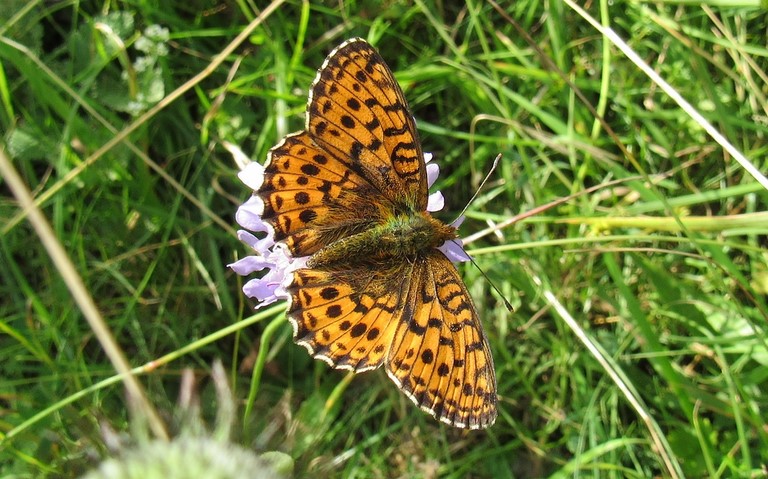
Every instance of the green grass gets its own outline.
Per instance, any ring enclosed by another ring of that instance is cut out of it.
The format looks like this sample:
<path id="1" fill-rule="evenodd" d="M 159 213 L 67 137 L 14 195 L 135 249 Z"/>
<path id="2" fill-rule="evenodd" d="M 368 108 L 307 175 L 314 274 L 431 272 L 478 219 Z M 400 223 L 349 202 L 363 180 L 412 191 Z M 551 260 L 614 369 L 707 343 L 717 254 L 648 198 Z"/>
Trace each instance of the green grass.
<path id="1" fill-rule="evenodd" d="M 768 50 L 765 39 L 766 17 L 758 2 L 590 2 L 589 13 L 624 39 L 630 48 L 693 107 L 687 110 L 566 2 L 511 1 L 505 17 L 488 2 L 418 2 L 329 2 L 311 7 L 295 1 L 279 5 L 236 45 L 235 37 L 259 15 L 251 2 L 7 2 L 0 6 L 0 146 L 33 195 L 53 231 L 42 235 L 17 201 L 6 172 L 0 188 L 0 470 L 8 477 L 72 477 L 89 469 L 108 454 L 99 425 L 135 431 L 137 403 L 129 402 L 97 325 L 103 319 L 160 417 L 171 429 L 182 369 L 192 367 L 201 379 L 200 395 L 212 397 L 207 375 L 215 358 L 224 361 L 240 408 L 240 424 L 232 440 L 258 451 L 280 450 L 294 457 L 297 477 L 765 477 L 768 464 L 768 334 L 768 224 L 766 179 L 748 171 L 768 172 Z M 227 264 L 249 252 L 235 237 L 234 211 L 251 193 L 236 179 L 237 167 L 222 142 L 237 144 L 258 162 L 283 135 L 302 128 L 307 90 L 326 53 L 352 35 L 370 39 L 397 75 L 417 120 L 424 147 L 442 167 L 438 187 L 448 198 L 443 219 L 452 220 L 472 195 L 498 153 L 504 155 L 499 167 L 468 211 L 461 233 L 475 236 L 467 249 L 515 310 L 510 312 L 474 266 L 462 266 L 462 274 L 477 306 L 494 353 L 500 398 L 500 418 L 488 431 L 464 432 L 437 423 L 402 396 L 382 371 L 352 376 L 330 369 L 293 344 L 282 306 L 255 312 Z M 45 251 L 43 241 L 60 244 L 82 279 L 85 296 L 77 302 L 62 262 Z M 567 201 L 510 225 L 515 215 L 560 199 Z M 696 112 L 726 139 L 719 144 L 704 127 Z M 204 417 L 214 418 L 216 401 L 202 400 Z M 89 296 L 101 315 L 86 312 Z"/>

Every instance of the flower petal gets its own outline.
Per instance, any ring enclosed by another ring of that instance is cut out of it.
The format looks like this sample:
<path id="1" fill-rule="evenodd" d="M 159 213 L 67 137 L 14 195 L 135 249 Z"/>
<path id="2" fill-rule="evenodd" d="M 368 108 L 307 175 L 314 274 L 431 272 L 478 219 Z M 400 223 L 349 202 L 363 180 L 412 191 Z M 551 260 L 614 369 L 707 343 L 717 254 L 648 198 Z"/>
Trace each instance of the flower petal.
<path id="1" fill-rule="evenodd" d="M 426 170 L 428 183 L 428 187 L 431 187 L 439 176 L 439 166 L 434 163 L 428 163 L 426 166 Z"/>
<path id="2" fill-rule="evenodd" d="M 457 229 L 459 228 L 466 218 L 463 214 L 456 219 L 449 225 Z"/>
<path id="3" fill-rule="evenodd" d="M 442 193 L 438 191 L 429 195 L 428 199 L 427 212 L 435 212 L 440 210 L 444 207 L 445 201 Z"/>
<path id="4" fill-rule="evenodd" d="M 458 262 L 466 262 L 471 261 L 471 258 L 466 252 L 463 248 L 463 245 L 460 239 L 456 239 L 452 240 L 446 241 L 443 245 L 438 248 L 448 259 L 455 263 Z"/>
<path id="5" fill-rule="evenodd" d="M 236 213 L 235 219 L 242 227 L 255 232 L 269 232 L 273 231 L 272 227 L 261 219 L 261 215 L 263 212 L 263 202 L 258 196 L 252 196 L 248 200 L 239 207 Z"/>
<path id="6" fill-rule="evenodd" d="M 249 232 L 244 230 L 238 230 L 237 235 L 238 239 L 242 242 L 254 249 L 260 240 L 256 236 Z"/>
<path id="7" fill-rule="evenodd" d="M 274 263 L 267 261 L 262 258 L 255 256 L 247 256 L 233 263 L 226 265 L 239 275 L 245 276 L 264 269 L 273 267 Z"/>
<path id="8" fill-rule="evenodd" d="M 235 162 L 239 170 L 244 170 L 252 161 L 241 149 L 238 145 L 225 141 L 221 143 L 232 155 Z"/>
<path id="9" fill-rule="evenodd" d="M 243 183 L 255 191 L 259 189 L 263 183 L 264 179 L 264 167 L 257 162 L 250 162 L 243 170 L 238 173 L 238 176 Z"/>
<path id="10" fill-rule="evenodd" d="M 279 299 L 284 299 L 275 295 L 275 291 L 280 284 L 279 282 L 275 282 L 269 278 L 269 274 L 261 278 L 248 281 L 243 287 L 244 294 L 249 297 L 258 300 L 260 303 L 255 307 L 258 309 L 277 301 Z"/>

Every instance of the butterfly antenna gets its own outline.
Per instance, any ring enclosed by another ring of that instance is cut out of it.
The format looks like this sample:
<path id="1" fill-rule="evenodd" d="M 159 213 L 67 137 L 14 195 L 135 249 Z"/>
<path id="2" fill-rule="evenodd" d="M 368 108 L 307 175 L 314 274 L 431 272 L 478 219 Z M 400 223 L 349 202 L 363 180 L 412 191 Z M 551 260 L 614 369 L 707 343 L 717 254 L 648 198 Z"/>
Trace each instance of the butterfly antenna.
<path id="1" fill-rule="evenodd" d="M 499 289 L 494 283 L 480 267 L 472 257 L 468 255 L 471 262 L 477 269 L 498 295 L 502 300 L 506 309 L 510 312 L 514 313 L 514 308 Z"/>
<path id="2" fill-rule="evenodd" d="M 481 183 L 458 217 L 461 218 L 478 195 L 497 167 L 499 162 L 502 158 L 502 154 L 498 154 L 495 159 L 490 169 Z M 468 255 L 471 262 L 496 292 L 503 301 L 506 308 L 509 312 L 514 312 L 514 309 L 510 302 L 507 300 L 499 289 L 491 280 L 487 275 L 480 267 L 472 257 Z"/>
<path id="3" fill-rule="evenodd" d="M 459 215 L 460 219 L 464 214 L 468 208 L 476 198 L 482 189 L 485 184 L 494 172 L 502 156 L 500 152 L 496 157 L 491 168 L 483 180 L 480 185 Z"/>

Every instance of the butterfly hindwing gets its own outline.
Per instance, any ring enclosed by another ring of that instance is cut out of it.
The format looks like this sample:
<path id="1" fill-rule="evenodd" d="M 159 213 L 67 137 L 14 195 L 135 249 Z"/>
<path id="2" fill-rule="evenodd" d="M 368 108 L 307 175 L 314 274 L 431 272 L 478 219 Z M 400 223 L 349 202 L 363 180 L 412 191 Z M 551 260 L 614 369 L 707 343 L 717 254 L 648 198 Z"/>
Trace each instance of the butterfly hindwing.
<path id="1" fill-rule="evenodd" d="M 288 288 L 291 298 L 287 314 L 294 328 L 294 340 L 308 350 L 313 357 L 321 359 L 334 367 L 359 371 L 374 369 L 381 365 L 389 352 L 404 304 L 407 285 L 394 270 L 363 271 L 347 272 L 318 269 L 300 269 L 294 273 L 293 281 Z"/>
<path id="2" fill-rule="evenodd" d="M 453 426 L 476 429 L 490 426 L 495 420 L 497 412 L 496 385 L 492 357 L 475 309 L 455 267 L 441 252 L 436 252 L 406 267 L 384 268 L 380 270 L 337 271 L 321 268 L 297 270 L 288 289 L 291 299 L 288 315 L 294 328 L 294 339 L 314 356 L 337 368 L 363 371 L 385 366 L 387 373 L 414 403 L 440 420 Z"/>

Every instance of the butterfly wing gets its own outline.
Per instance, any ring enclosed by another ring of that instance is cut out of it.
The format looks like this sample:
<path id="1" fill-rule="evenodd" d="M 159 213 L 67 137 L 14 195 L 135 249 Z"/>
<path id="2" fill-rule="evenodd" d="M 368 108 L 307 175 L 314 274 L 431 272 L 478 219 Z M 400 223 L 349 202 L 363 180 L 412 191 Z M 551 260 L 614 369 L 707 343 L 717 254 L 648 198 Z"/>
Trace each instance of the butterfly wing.
<path id="1" fill-rule="evenodd" d="M 455 266 L 441 253 L 435 250 L 414 267 L 405 309 L 394 336 L 395 340 L 386 362 L 387 373 L 414 403 L 441 421 L 454 426 L 475 429 L 484 428 L 493 424 L 497 415 L 496 380 L 491 352 L 476 311 Z"/>
<path id="2" fill-rule="evenodd" d="M 261 217 L 275 228 L 275 241 L 284 241 L 295 256 L 307 256 L 337 240 L 365 230 L 388 219 L 397 213 L 426 210 L 428 195 L 425 163 L 415 127 L 415 123 L 401 89 L 381 57 L 372 46 L 362 39 L 352 39 L 342 44 L 329 55 L 320 69 L 311 88 L 308 102 L 306 131 L 291 134 L 270 151 L 265 167 L 263 183 L 256 192 L 263 204 Z"/>
<path id="3" fill-rule="evenodd" d="M 317 145 L 335 157 L 345 159 L 351 169 L 367 180 L 377 189 L 377 193 L 399 207 L 423 212 L 427 207 L 428 189 L 423 155 L 414 120 L 402 91 L 389 68 L 375 49 L 363 39 L 355 38 L 340 44 L 325 60 L 310 90 L 307 112 L 307 130 Z"/>
<path id="4" fill-rule="evenodd" d="M 275 241 L 284 241 L 294 256 L 307 256 L 338 239 L 365 229 L 382 217 L 382 206 L 375 203 L 375 190 L 371 183 L 350 168 L 347 162 L 330 154 L 315 144 L 306 132 L 299 132 L 288 136 L 270 151 L 264 170 L 264 178 L 256 193 L 257 197 L 262 202 L 261 217 L 275 228 Z"/>
<path id="5" fill-rule="evenodd" d="M 399 268 L 376 268 L 364 266 L 353 271 L 336 270 L 325 268 L 300 269 L 294 272 L 293 280 L 287 289 L 292 298 L 287 313 L 294 328 L 294 341 L 306 348 L 313 357 L 320 359 L 334 367 L 358 372 L 377 368 L 382 364 L 390 349 L 406 299 L 408 287 Z"/>
<path id="6" fill-rule="evenodd" d="M 471 299 L 455 267 L 442 253 L 437 251 L 411 264 L 386 268 L 364 268 L 353 271 L 318 268 L 297 270 L 288 289 L 292 299 L 287 313 L 293 326 L 295 341 L 306 348 L 310 354 L 334 367 L 359 371 L 374 369 L 385 363 L 388 375 L 415 404 L 441 421 L 454 426 L 475 429 L 490 427 L 497 417 L 496 381 L 491 352 Z"/>

